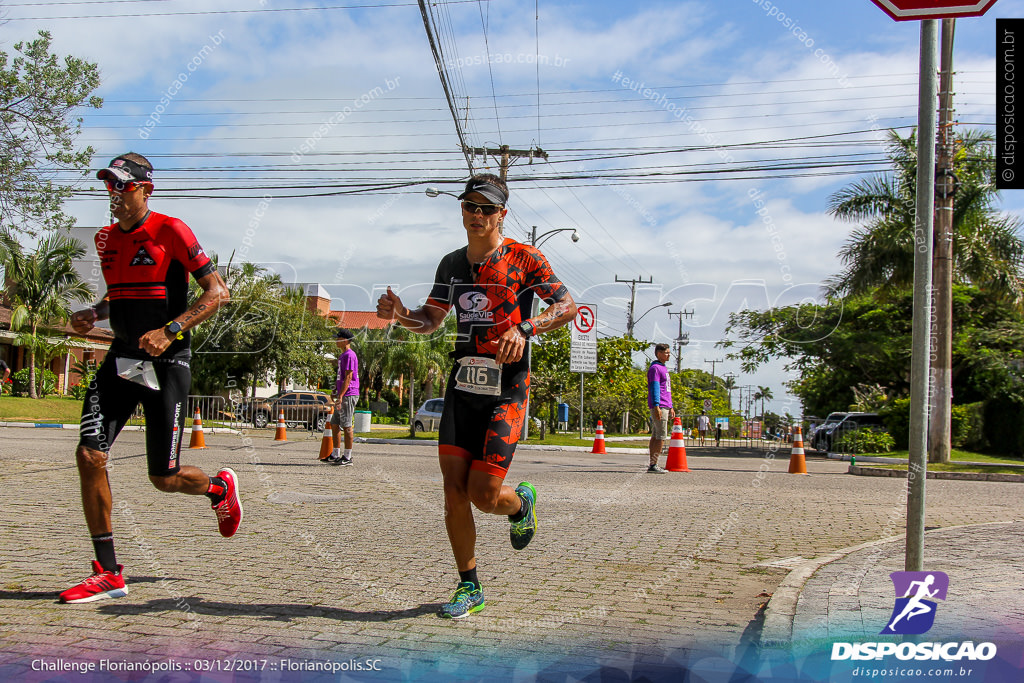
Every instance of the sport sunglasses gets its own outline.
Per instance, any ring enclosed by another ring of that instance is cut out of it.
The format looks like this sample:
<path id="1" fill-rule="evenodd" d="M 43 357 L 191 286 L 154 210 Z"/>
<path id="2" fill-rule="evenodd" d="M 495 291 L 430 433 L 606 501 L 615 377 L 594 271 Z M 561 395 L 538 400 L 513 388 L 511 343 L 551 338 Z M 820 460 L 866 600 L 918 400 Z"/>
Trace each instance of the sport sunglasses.
<path id="1" fill-rule="evenodd" d="M 503 206 L 499 204 L 481 204 L 464 200 L 462 203 L 463 210 L 471 214 L 475 214 L 478 210 L 485 216 L 491 216 L 503 209 Z"/>
<path id="2" fill-rule="evenodd" d="M 139 187 L 143 185 L 150 185 L 150 183 L 134 182 L 135 181 L 126 182 L 107 179 L 104 181 L 108 190 L 112 192 L 132 192 Z"/>

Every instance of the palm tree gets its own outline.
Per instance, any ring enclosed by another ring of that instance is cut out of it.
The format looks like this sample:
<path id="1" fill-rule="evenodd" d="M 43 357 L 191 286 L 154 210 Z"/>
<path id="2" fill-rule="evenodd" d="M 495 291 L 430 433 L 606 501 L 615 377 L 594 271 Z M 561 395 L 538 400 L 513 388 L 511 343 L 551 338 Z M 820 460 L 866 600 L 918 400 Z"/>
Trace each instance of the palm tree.
<path id="1" fill-rule="evenodd" d="M 415 436 L 414 426 L 412 418 L 416 409 L 414 403 L 414 389 L 418 375 L 429 381 L 432 385 L 434 379 L 448 362 L 447 352 L 449 348 L 445 333 L 449 326 L 444 326 L 436 332 L 426 337 L 411 332 L 401 327 L 394 327 L 393 337 L 398 343 L 392 347 L 388 365 L 394 371 L 408 373 L 409 385 L 410 436 Z"/>
<path id="2" fill-rule="evenodd" d="M 736 386 L 736 379 L 734 375 L 728 375 L 723 378 L 722 383 L 723 388 L 728 391 L 728 396 L 729 412 L 731 413 L 732 409 L 731 402 L 731 392 Z"/>
<path id="3" fill-rule="evenodd" d="M 861 180 L 829 197 L 829 212 L 838 219 L 863 223 L 852 234 L 839 253 L 843 271 L 826 282 L 841 295 L 868 293 L 877 288 L 882 295 L 912 286 L 913 276 L 917 160 L 915 132 L 904 138 L 895 131 L 889 131 L 888 156 L 893 165 L 893 173 Z M 954 168 L 958 181 L 954 202 L 952 258 L 954 282 L 974 285 L 1014 304 L 1024 303 L 1024 241 L 1018 235 L 1022 220 L 999 213 L 994 207 L 997 196 L 994 180 L 994 166 L 991 134 L 967 130 L 954 145 Z"/>
<path id="4" fill-rule="evenodd" d="M 770 401 L 774 398 L 772 391 L 769 387 L 763 386 L 758 386 L 757 391 L 754 395 L 754 400 L 761 400 L 761 416 L 763 421 L 765 413 L 764 404 L 766 400 Z"/>
<path id="5" fill-rule="evenodd" d="M 0 231 L 0 249 L 10 285 L 9 292 L 13 305 L 11 324 L 12 329 L 28 328 L 28 332 L 19 338 L 19 342 L 29 349 L 29 397 L 38 398 L 36 379 L 36 352 L 45 352 L 49 341 L 39 336 L 40 331 L 59 321 L 66 325 L 72 312 L 70 301 L 86 302 L 94 295 L 74 267 L 72 262 L 85 256 L 85 248 L 76 240 L 60 233 L 51 233 L 40 239 L 34 251 L 27 253 L 8 227 Z"/>

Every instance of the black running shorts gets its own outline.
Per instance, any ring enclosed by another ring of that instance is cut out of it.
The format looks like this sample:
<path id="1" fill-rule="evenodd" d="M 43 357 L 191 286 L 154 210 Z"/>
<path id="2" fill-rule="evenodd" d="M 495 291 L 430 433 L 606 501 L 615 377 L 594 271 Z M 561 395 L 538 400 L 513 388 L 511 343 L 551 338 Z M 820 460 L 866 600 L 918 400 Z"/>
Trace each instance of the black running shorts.
<path id="1" fill-rule="evenodd" d="M 153 361 L 160 389 L 155 390 L 117 376 L 115 354 L 108 354 L 101 365 L 87 391 L 82 410 L 79 445 L 108 453 L 112 444 L 141 402 L 146 420 L 146 448 L 149 476 L 165 477 L 174 474 L 180 469 L 179 459 L 191 379 L 190 365 L 186 359 L 157 359 Z"/>
<path id="2" fill-rule="evenodd" d="M 521 434 L 525 417 L 529 383 L 529 373 L 517 373 L 518 377 L 510 384 L 504 384 L 501 395 L 492 397 L 469 393 L 454 388 L 454 370 L 449 378 L 445 395 L 445 401 L 439 428 L 439 455 L 454 455 L 471 461 L 470 469 L 485 472 L 504 479 L 511 464 L 515 449 Z"/>

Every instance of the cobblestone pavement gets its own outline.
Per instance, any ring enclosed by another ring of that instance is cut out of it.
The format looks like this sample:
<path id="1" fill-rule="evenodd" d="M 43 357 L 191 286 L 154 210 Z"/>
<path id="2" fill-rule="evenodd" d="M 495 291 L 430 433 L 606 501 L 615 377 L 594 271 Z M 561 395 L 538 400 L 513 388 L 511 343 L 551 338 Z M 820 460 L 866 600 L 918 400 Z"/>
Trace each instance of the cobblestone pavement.
<path id="1" fill-rule="evenodd" d="M 157 659 L 213 667 L 227 658 L 267 658 L 280 674 L 283 659 L 361 663 L 379 658 L 380 678 L 411 679 L 430 673 L 448 681 L 488 673 L 496 678 L 610 663 L 666 665 L 710 648 L 726 657 L 760 638 L 761 608 L 792 568 L 804 560 L 902 532 L 905 480 L 850 477 L 846 463 L 808 457 L 809 476 L 787 475 L 788 451 L 766 453 L 689 448 L 690 473 L 645 474 L 647 455 L 520 450 L 508 479 L 537 485 L 540 531 L 528 549 L 516 553 L 509 545 L 507 520 L 477 513 L 479 571 L 487 601 L 486 610 L 458 622 L 440 620 L 434 613 L 454 588 L 456 576 L 443 524 L 441 484 L 434 447 L 358 443 L 354 467 L 319 466 L 317 438 L 274 445 L 271 429 L 252 435 L 206 434 L 207 451 L 183 451 L 183 461 L 211 473 L 225 465 L 239 474 L 246 518 L 234 539 L 221 539 L 206 498 L 159 493 L 146 480 L 143 434 L 126 431 L 114 446 L 110 471 L 118 559 L 127 567 L 128 597 L 69 606 L 56 603 L 56 594 L 88 575 L 92 550 L 83 518 L 73 456 L 75 431 L 0 428 L 0 548 L 0 679 L 22 674 L 41 658 L 138 662 Z M 1012 483 L 928 481 L 929 528 L 1024 519 L 1024 488 Z M 868 571 L 885 572 L 890 558 L 881 555 Z"/>

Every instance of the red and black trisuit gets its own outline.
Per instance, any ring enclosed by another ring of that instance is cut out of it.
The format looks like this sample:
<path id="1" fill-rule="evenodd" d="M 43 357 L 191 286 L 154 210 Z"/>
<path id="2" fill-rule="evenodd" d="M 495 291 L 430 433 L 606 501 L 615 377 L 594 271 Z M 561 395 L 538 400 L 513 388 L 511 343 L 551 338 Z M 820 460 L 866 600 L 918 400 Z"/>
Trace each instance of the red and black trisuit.
<path id="1" fill-rule="evenodd" d="M 456 387 L 461 362 L 482 358 L 494 360 L 497 353 L 497 341 L 505 331 L 530 317 L 534 295 L 550 304 L 566 298 L 568 291 L 555 275 L 545 257 L 535 248 L 507 238 L 483 264 L 471 264 L 467 257 L 468 246 L 449 253 L 440 263 L 426 304 L 447 310 L 454 308 L 457 322 L 457 339 L 452 357 L 456 362 L 447 382 L 444 407 L 439 429 L 439 453 L 459 456 L 471 460 L 471 468 L 504 478 L 510 465 L 522 429 L 530 379 L 526 353 L 520 361 L 501 365 L 500 386 L 494 395 L 473 394 Z"/>
<path id="2" fill-rule="evenodd" d="M 116 223 L 99 230 L 94 238 L 107 290 L 110 324 L 115 337 L 110 349 L 87 392 L 83 407 L 79 445 L 106 452 L 140 402 L 146 415 L 146 445 L 149 475 L 166 476 L 177 473 L 188 392 L 191 384 L 189 334 L 187 330 L 157 358 L 139 348 L 139 339 L 145 333 L 162 327 L 188 309 L 188 278 L 190 274 L 198 280 L 213 272 L 215 267 L 185 223 L 174 218 L 151 211 L 127 233 Z M 118 376 L 118 358 L 152 361 L 160 389 L 154 389 Z"/>

